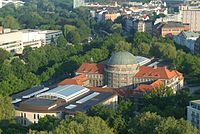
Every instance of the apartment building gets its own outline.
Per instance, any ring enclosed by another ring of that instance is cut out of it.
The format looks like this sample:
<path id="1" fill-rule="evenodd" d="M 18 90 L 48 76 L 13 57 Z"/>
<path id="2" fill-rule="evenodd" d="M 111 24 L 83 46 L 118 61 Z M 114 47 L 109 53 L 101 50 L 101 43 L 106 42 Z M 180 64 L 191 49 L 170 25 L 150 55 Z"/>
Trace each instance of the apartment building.
<path id="1" fill-rule="evenodd" d="M 200 31 L 200 22 L 199 24 L 200 20 L 200 16 L 199 18 L 200 14 L 200 9 L 199 7 L 195 7 L 194 5 L 194 7 L 190 6 L 181 6 L 180 9 L 180 14 L 182 22 L 182 23 L 186 23 L 190 24 L 190 27 L 191 31 Z"/>
<path id="2" fill-rule="evenodd" d="M 133 22 L 133 28 L 135 32 L 146 32 L 151 34 L 152 32 L 152 28 L 153 24 L 152 26 L 152 21 L 137 20 Z"/>
<path id="3" fill-rule="evenodd" d="M 110 20 L 114 22 L 114 20 L 118 18 L 118 17 L 122 15 L 118 12 L 114 12 L 110 11 L 111 12 L 104 12 L 103 15 L 103 20 Z"/>
<path id="4" fill-rule="evenodd" d="M 183 31 L 188 31 L 190 30 L 190 26 L 189 24 L 185 24 L 180 22 L 161 22 L 159 23 L 155 25 L 154 24 L 153 31 L 153 35 L 157 37 L 163 36 L 161 37 L 172 36 L 177 35 Z"/>
<path id="5" fill-rule="evenodd" d="M 193 126 L 197 127 L 199 130 L 200 126 L 200 100 L 192 100 L 194 101 L 190 101 L 189 106 L 187 106 L 187 120 L 191 122 Z"/>
<path id="6" fill-rule="evenodd" d="M 185 31 L 182 32 L 176 36 L 174 36 L 174 41 L 178 44 L 184 46 L 186 46 L 189 50 L 190 48 L 190 50 L 193 54 L 195 50 L 195 43 L 197 39 L 198 37 L 199 39 L 200 33 L 200 32 Z"/>
<path id="7" fill-rule="evenodd" d="M 60 30 L 43 30 L 45 31 L 39 30 L 34 30 L 30 29 L 18 30 L 13 31 L 4 29 L 1 26 L 0 35 L 0 48 L 4 49 L 12 53 L 13 54 L 20 54 L 22 53 L 24 48 L 27 47 L 38 48 L 44 45 L 52 43 L 56 43 L 56 42 L 58 38 L 62 33 Z"/>

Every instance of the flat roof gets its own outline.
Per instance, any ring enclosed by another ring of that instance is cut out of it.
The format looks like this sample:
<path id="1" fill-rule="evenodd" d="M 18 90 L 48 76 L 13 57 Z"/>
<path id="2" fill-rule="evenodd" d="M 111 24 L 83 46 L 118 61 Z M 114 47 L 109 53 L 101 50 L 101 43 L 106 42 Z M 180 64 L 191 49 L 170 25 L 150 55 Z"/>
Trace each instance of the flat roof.
<path id="1" fill-rule="evenodd" d="M 13 99 L 22 99 L 18 102 L 17 100 L 17 103 L 13 103 L 16 109 L 21 110 L 32 112 L 59 112 L 70 113 L 74 113 L 78 111 L 82 112 L 86 112 L 87 110 L 93 106 L 101 103 L 111 98 L 116 95 L 118 95 L 114 92 L 102 92 L 90 90 L 91 89 L 82 86 L 72 85 L 68 85 L 64 86 L 59 86 L 50 90 L 46 92 L 41 93 L 37 96 L 31 96 L 30 98 L 24 99 L 23 98 L 24 94 L 26 97 L 26 95 L 35 93 L 35 91 L 39 91 L 42 89 L 40 88 L 35 88 L 29 89 L 20 93 L 13 95 Z M 44 95 L 47 93 L 62 93 L 73 98 L 68 101 L 66 101 L 61 98 L 55 99 L 50 97 L 45 98 L 41 97 L 42 93 Z M 79 92 L 81 91 L 87 91 L 85 92 Z M 75 96 L 72 95 L 74 94 Z"/>
<path id="2" fill-rule="evenodd" d="M 50 96 L 54 96 L 54 97 L 63 99 L 67 101 L 71 101 L 69 100 L 73 98 L 73 97 L 81 95 L 83 93 L 85 93 L 89 91 L 89 89 L 85 87 L 77 85 L 66 85 L 62 86 L 59 86 L 55 88 L 41 94 L 37 95 L 37 97 Z"/>
<path id="3" fill-rule="evenodd" d="M 198 104 L 200 104 L 200 100 L 192 100 L 191 102 Z"/>

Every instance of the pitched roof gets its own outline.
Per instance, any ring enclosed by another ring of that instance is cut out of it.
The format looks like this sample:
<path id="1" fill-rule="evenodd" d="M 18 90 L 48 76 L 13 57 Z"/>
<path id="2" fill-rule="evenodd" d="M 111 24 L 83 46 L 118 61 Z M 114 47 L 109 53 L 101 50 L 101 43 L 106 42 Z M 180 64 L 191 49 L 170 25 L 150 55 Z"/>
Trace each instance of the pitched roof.
<path id="1" fill-rule="evenodd" d="M 147 85 L 143 84 L 134 89 L 135 91 L 146 92 L 152 90 L 152 89 L 160 86 L 164 84 L 161 80 L 156 80 L 156 81 L 149 85 Z"/>
<path id="2" fill-rule="evenodd" d="M 76 72 L 79 73 L 96 73 L 103 74 L 104 70 L 105 64 L 90 63 L 83 63 Z"/>
<path id="3" fill-rule="evenodd" d="M 87 76 L 86 78 L 85 74 L 81 74 L 81 75 L 76 76 L 73 78 L 69 78 L 64 80 L 57 84 L 61 86 L 66 85 L 86 85 L 83 83 L 87 80 Z"/>
<path id="4" fill-rule="evenodd" d="M 142 77 L 146 78 L 150 78 L 165 79 L 169 79 L 175 76 L 176 75 L 178 75 L 172 71 L 169 70 L 165 67 L 155 67 L 157 68 L 146 66 L 141 66 L 139 70 L 136 74 L 135 77 L 137 77 L 141 78 L 139 77 L 143 78 Z"/>

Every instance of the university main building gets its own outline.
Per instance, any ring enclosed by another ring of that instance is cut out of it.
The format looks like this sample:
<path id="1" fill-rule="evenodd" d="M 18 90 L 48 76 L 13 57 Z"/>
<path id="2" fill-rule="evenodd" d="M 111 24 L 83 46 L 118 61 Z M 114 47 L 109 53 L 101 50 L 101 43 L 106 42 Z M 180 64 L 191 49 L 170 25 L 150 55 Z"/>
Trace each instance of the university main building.
<path id="1" fill-rule="evenodd" d="M 184 78 L 182 74 L 175 70 L 170 71 L 165 67 L 160 67 L 142 66 L 149 61 L 147 58 L 135 56 L 128 52 L 118 52 L 112 55 L 110 59 L 98 64 L 94 63 L 83 63 L 80 67 L 76 72 L 76 76 L 73 78 L 69 78 L 62 81 L 55 86 L 51 87 L 35 87 L 16 94 L 12 96 L 12 104 L 14 105 L 17 122 L 25 126 L 27 126 L 33 123 L 38 123 L 39 119 L 47 115 L 52 115 L 58 118 L 67 119 L 72 116 L 72 118 L 77 111 L 85 112 L 93 106 L 100 104 L 106 105 L 114 109 L 116 108 L 118 101 L 118 96 L 131 97 L 137 98 L 143 95 L 143 93 L 147 92 L 153 89 L 162 85 L 167 86 L 172 88 L 174 92 L 182 87 Z"/>
<path id="2" fill-rule="evenodd" d="M 170 71 L 167 67 L 159 67 L 141 66 L 137 61 L 135 55 L 134 57 L 131 53 L 124 51 L 120 51 L 122 52 L 117 52 L 112 55 L 109 60 L 106 61 L 102 63 L 83 63 L 80 67 L 76 72 L 76 76 L 75 77 L 70 79 L 66 79 L 60 83 L 59 82 L 60 85 L 71 84 L 76 84 L 85 86 L 100 87 L 106 87 L 115 89 L 119 89 L 139 91 L 146 91 L 151 89 L 157 86 L 162 85 L 170 87 L 174 90 L 174 92 L 182 87 L 184 82 L 184 79 L 182 74 L 176 70 L 174 70 Z"/>

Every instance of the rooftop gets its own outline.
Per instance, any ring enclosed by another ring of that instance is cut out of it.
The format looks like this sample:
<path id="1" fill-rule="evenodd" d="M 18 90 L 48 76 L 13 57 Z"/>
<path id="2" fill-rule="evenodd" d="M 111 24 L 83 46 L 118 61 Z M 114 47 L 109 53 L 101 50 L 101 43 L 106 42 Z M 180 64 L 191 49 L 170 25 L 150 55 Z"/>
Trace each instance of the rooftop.
<path id="1" fill-rule="evenodd" d="M 100 73 L 98 74 L 103 74 L 104 70 L 105 64 L 90 63 L 84 63 L 78 68 L 80 69 L 77 69 L 76 73 L 84 73 L 82 72 L 87 73 L 98 73 L 96 74 Z"/>
<path id="2" fill-rule="evenodd" d="M 198 38 L 200 36 L 200 32 L 196 32 L 188 31 L 183 31 L 182 33 L 186 38 L 197 37 Z"/>
<path id="3" fill-rule="evenodd" d="M 165 79 L 169 79 L 175 76 L 180 76 L 181 78 L 182 74 L 179 72 L 174 70 L 172 71 L 169 70 L 165 67 L 153 67 L 145 66 L 141 66 L 139 70 L 140 71 L 136 73 L 135 77 L 153 78 Z"/>
<path id="4" fill-rule="evenodd" d="M 119 51 L 121 52 L 117 52 L 113 54 L 112 55 L 108 61 L 108 63 L 106 64 L 111 65 L 126 65 L 137 64 L 136 60 L 133 54 L 130 53 L 126 51 Z"/>

